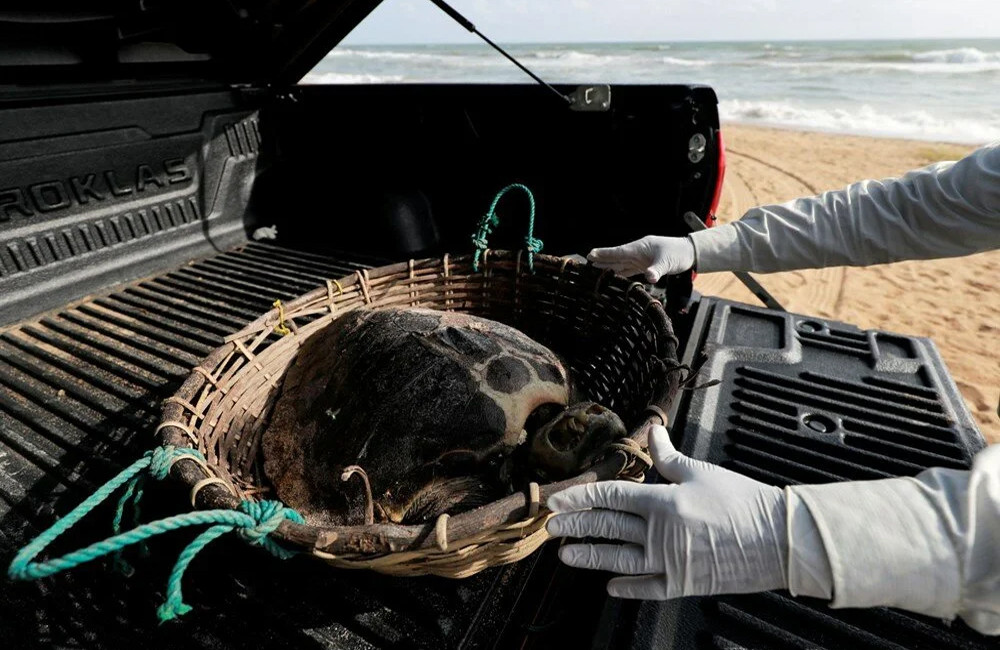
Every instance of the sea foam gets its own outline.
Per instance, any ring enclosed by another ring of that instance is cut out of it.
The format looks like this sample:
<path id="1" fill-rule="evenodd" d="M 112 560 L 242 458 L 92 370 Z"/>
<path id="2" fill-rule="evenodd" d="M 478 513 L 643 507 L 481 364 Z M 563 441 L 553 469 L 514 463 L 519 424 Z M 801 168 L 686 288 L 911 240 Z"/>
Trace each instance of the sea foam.
<path id="1" fill-rule="evenodd" d="M 779 101 L 760 101 L 726 100 L 719 103 L 720 117 L 725 121 L 802 128 L 821 131 L 976 144 L 982 144 L 1000 139 L 1000 124 L 996 121 L 965 118 L 943 118 L 928 111 L 902 109 L 896 112 L 889 112 L 864 105 L 848 108 L 820 108 Z"/>
<path id="2" fill-rule="evenodd" d="M 984 52 L 976 48 L 954 48 L 956 49 L 935 50 L 912 54 L 913 62 L 922 63 L 970 64 L 1000 63 L 1000 52 Z"/>
<path id="3" fill-rule="evenodd" d="M 378 84 L 395 83 L 404 81 L 404 77 L 400 75 L 350 74 L 346 73 L 324 72 L 310 72 L 301 80 L 300 84 L 316 85 L 327 84 L 331 85 L 342 84 Z"/>

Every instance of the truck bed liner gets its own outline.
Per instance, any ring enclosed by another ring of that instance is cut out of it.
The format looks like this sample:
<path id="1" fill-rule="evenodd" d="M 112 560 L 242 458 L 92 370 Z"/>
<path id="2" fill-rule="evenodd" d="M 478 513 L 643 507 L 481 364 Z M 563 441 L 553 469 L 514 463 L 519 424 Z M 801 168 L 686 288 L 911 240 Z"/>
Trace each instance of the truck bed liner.
<path id="1" fill-rule="evenodd" d="M 493 568 L 462 582 L 435 578 L 403 579 L 326 569 L 305 558 L 284 563 L 225 537 L 207 548 L 188 572 L 184 593 L 196 609 L 179 624 L 160 626 L 154 620 L 171 563 L 192 536 L 177 533 L 152 543 L 153 559 L 135 559 L 136 573 L 130 580 L 110 572 L 110 564 L 101 561 L 34 583 L 6 583 L 0 594 L 0 628 L 6 648 L 440 648 L 552 647 L 635 648 L 991 648 L 991 642 L 959 623 L 950 625 L 893 610 L 833 611 L 820 602 L 776 593 L 738 597 L 688 599 L 667 604 L 626 602 L 604 597 L 604 574 L 569 570 L 555 560 L 555 543 L 516 565 Z M 365 265 L 355 257 L 317 255 L 254 242 L 87 299 L 0 331 L 0 557 L 6 558 L 151 445 L 162 399 L 172 394 L 191 364 L 278 299 L 286 300 Z M 689 392 L 671 416 L 686 452 L 776 484 L 912 474 L 929 465 L 965 467 L 982 441 L 932 344 L 927 339 L 861 331 L 851 326 L 702 297 L 687 339 L 685 362 L 708 353 L 701 379 L 721 378 L 719 387 Z M 112 512 L 110 506 L 93 513 L 58 550 L 108 536 Z M 159 490 L 143 509 L 149 518 L 186 511 L 186 496 Z"/>

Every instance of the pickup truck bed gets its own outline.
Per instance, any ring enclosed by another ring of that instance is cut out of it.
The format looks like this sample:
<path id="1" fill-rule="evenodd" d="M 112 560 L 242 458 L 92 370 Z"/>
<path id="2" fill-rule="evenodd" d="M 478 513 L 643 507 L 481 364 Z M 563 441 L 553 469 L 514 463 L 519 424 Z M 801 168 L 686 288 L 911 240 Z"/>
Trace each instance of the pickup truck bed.
<path id="1" fill-rule="evenodd" d="M 282 562 L 232 539 L 219 540 L 197 560 L 187 575 L 186 596 L 196 610 L 177 623 L 158 626 L 154 616 L 172 560 L 190 537 L 180 533 L 152 544 L 153 559 L 135 558 L 137 572 L 128 580 L 100 562 L 35 583 L 7 583 L 0 593 L 0 634 L 9 648 L 409 648 L 589 647 L 594 648 L 984 648 L 992 645 L 960 623 L 948 627 L 926 618 L 890 610 L 832 611 L 819 602 L 779 594 L 686 600 L 667 604 L 618 601 L 604 597 L 603 575 L 569 570 L 554 560 L 552 543 L 518 565 L 495 568 L 461 582 L 435 578 L 401 579 L 331 570 L 305 558 Z M 151 445 L 160 400 L 172 393 L 193 363 L 277 298 L 287 299 L 366 264 L 358 258 L 322 256 L 262 243 L 250 243 L 71 304 L 0 331 L 0 554 L 4 559 Z M 932 345 L 924 339 L 859 331 L 853 327 L 704 297 L 688 317 L 677 320 L 687 362 L 708 354 L 702 377 L 722 379 L 720 386 L 688 393 L 675 407 L 673 429 L 687 452 L 776 484 L 908 474 L 935 463 L 963 467 L 981 442 Z M 104 507 L 65 546 L 106 536 L 112 512 Z M 186 509 L 185 496 L 158 491 L 146 515 L 152 517 Z M 828 431 L 815 430 L 828 420 L 836 424 Z M 791 416 L 795 403 L 809 412 Z"/>

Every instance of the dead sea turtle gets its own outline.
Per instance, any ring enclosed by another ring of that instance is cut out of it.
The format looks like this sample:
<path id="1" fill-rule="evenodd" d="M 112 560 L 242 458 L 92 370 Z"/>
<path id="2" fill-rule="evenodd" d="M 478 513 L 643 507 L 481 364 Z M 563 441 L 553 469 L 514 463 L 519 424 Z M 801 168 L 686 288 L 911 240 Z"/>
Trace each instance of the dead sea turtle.
<path id="1" fill-rule="evenodd" d="M 268 427 L 263 436 L 264 469 L 282 502 L 300 511 L 311 523 L 339 525 L 378 522 L 414 523 L 480 506 L 523 486 L 511 485 L 530 474 L 550 480 L 570 476 L 586 465 L 605 444 L 627 434 L 621 420 L 612 411 L 575 395 L 565 366 L 553 352 L 516 329 L 498 322 L 465 314 L 415 308 L 383 308 L 350 311 L 307 339 L 287 372 Z"/>

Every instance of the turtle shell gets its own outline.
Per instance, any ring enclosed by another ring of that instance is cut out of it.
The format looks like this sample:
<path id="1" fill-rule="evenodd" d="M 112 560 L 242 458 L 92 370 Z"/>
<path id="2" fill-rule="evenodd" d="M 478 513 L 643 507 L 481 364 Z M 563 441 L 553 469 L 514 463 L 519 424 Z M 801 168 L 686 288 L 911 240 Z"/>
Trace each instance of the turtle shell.
<path id="1" fill-rule="evenodd" d="M 440 512 L 462 511 L 488 502 L 505 494 L 498 469 L 525 440 L 525 423 L 535 410 L 546 405 L 567 406 L 571 391 L 568 372 L 556 354 L 513 327 L 473 315 L 416 308 L 354 309 L 306 339 L 288 371 L 263 439 L 264 470 L 282 501 L 302 513 L 311 523 L 333 525 L 361 524 L 374 513 L 374 520 L 410 523 Z M 355 465 L 364 471 L 365 479 L 349 478 Z"/>

